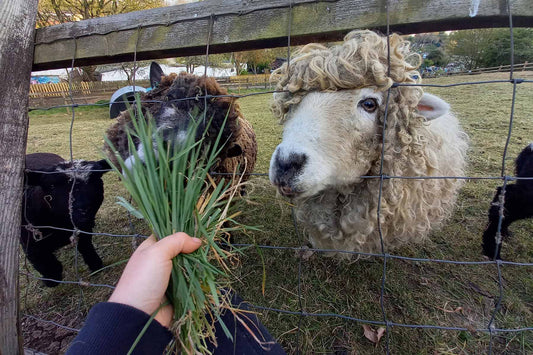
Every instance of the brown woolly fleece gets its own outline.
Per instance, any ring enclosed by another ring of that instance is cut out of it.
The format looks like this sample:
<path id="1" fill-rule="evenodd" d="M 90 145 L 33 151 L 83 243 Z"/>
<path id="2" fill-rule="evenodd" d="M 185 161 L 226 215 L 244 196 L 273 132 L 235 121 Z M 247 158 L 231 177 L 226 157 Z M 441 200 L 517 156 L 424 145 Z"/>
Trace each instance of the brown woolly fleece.
<path id="1" fill-rule="evenodd" d="M 187 112 L 192 115 L 205 113 L 205 117 L 213 119 L 207 133 L 207 139 L 215 139 L 220 131 L 222 124 L 226 119 L 222 140 L 227 142 L 218 156 L 218 163 L 214 168 L 213 173 L 226 174 L 232 173 L 243 174 L 243 181 L 247 180 L 254 168 L 257 154 L 257 145 L 255 133 L 250 123 L 243 118 L 235 98 L 227 96 L 215 97 L 219 95 L 228 95 L 227 90 L 219 85 L 214 78 L 193 75 L 186 73 L 172 73 L 163 77 L 157 88 L 141 95 L 141 108 L 145 117 L 155 117 L 157 126 L 158 122 L 157 115 L 164 101 L 175 100 L 173 106 L 183 112 Z M 127 139 L 126 130 L 132 128 L 130 111 L 123 111 L 109 128 L 106 133 L 107 137 L 118 153 L 125 160 L 130 156 Z M 114 155 L 113 151 L 106 143 L 104 150 L 114 164 L 118 165 L 117 159 Z M 228 152 L 238 145 L 243 152 L 233 157 L 228 157 Z M 225 176 L 214 174 L 215 179 L 219 180 Z M 203 96 L 216 96 L 209 97 L 205 101 Z M 235 180 L 239 180 L 239 176 L 235 176 Z M 139 142 L 134 142 L 136 146 Z"/>

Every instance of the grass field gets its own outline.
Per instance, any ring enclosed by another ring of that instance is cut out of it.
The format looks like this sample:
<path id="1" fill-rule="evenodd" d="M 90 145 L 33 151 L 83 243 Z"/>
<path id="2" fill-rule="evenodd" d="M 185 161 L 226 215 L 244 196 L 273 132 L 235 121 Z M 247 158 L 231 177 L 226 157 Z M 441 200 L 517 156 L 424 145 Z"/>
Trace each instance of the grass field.
<path id="1" fill-rule="evenodd" d="M 489 348 L 489 334 L 474 330 L 486 328 L 500 296 L 496 264 L 478 265 L 461 265 L 388 259 L 382 309 L 389 321 L 400 324 L 467 328 L 465 331 L 393 326 L 388 333 L 389 350 L 395 354 L 485 354 Z M 383 267 L 383 258 L 371 258 L 350 263 L 333 260 L 316 253 L 301 261 L 295 251 L 249 247 L 244 253 L 235 269 L 235 289 L 248 301 L 257 305 L 294 312 L 303 311 L 314 314 L 333 314 L 371 321 L 383 321 L 383 314 L 380 302 Z M 502 157 L 509 127 L 513 86 L 509 83 L 492 83 L 481 85 L 468 85 L 449 88 L 427 88 L 426 91 L 439 95 L 450 103 L 471 140 L 467 175 L 474 177 L 501 175 Z M 27 347 L 51 353 L 62 353 L 75 333 L 34 319 L 29 315 L 79 329 L 88 310 L 94 303 L 106 300 L 111 291 L 106 287 L 88 287 L 65 284 L 53 289 L 43 287 L 25 273 L 34 271 L 22 258 L 21 297 L 25 343 Z M 452 218 L 423 245 L 410 246 L 394 251 L 394 255 L 421 258 L 466 261 L 482 261 L 481 236 L 487 221 L 487 211 L 499 180 L 467 180 Z M 307 317 L 265 310 L 261 317 L 267 327 L 289 353 L 318 354 L 335 353 L 380 354 L 384 352 L 387 335 L 376 346 L 363 336 L 363 323 L 332 316 L 311 316 Z M 234 243 L 250 243 L 265 246 L 299 247 L 306 244 L 304 238 L 296 232 L 288 202 L 277 197 L 266 176 L 252 178 L 246 200 L 242 202 L 244 224 L 260 226 L 262 231 L 234 236 Z M 502 265 L 503 293 L 500 310 L 495 317 L 495 327 L 505 329 L 533 327 L 533 275 L 531 267 Z M 68 158 L 71 114 L 62 109 L 31 112 L 27 152 L 53 152 Z M 281 128 L 268 110 L 271 94 L 246 97 L 239 100 L 244 115 L 253 125 L 258 138 L 259 152 L 255 173 L 267 173 L 271 152 L 281 140 Z M 72 139 L 74 159 L 100 159 L 104 131 L 111 124 L 106 107 L 76 108 Z M 117 176 L 110 173 L 105 175 L 106 198 L 97 216 L 96 231 L 118 234 L 150 233 L 140 222 L 130 220 L 123 209 L 116 204 L 116 196 L 127 196 Z M 513 174 L 515 156 L 528 143 L 533 141 L 532 120 L 533 86 L 522 82 L 517 88 L 513 127 L 506 164 L 506 174 Z M 123 265 L 111 267 L 93 276 L 82 261 L 76 264 L 74 248 L 65 248 L 58 253 L 65 267 L 65 280 L 83 280 L 95 284 L 115 284 Z M 503 246 L 502 256 L 506 261 L 533 262 L 533 220 L 512 224 L 513 238 Z M 533 332 L 493 332 L 492 351 L 499 354 L 533 354 Z M 126 259 L 133 250 L 131 238 L 96 236 L 93 241 L 107 266 Z M 429 79 L 424 83 L 443 84 L 508 78 L 504 73 L 486 75 Z M 529 73 L 516 73 L 521 78 Z"/>

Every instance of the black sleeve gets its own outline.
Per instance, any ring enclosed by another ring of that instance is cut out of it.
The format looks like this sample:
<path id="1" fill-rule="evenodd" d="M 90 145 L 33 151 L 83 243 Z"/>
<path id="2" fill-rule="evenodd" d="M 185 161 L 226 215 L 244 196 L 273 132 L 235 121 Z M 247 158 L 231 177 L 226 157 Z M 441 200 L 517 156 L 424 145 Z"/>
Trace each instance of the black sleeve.
<path id="1" fill-rule="evenodd" d="M 208 348 L 213 355 L 286 355 L 285 351 L 260 321 L 256 314 L 250 308 L 236 293 L 232 293 L 231 302 L 235 309 L 244 311 L 238 317 L 228 310 L 221 316 L 222 320 L 232 336 L 232 339 L 227 337 L 219 322 L 215 322 L 215 334 L 217 341 L 217 346 L 211 343 L 208 344 Z"/>
<path id="2" fill-rule="evenodd" d="M 94 305 L 88 315 L 85 323 L 78 335 L 73 341 L 67 351 L 66 355 L 91 354 L 126 354 L 150 318 L 150 315 L 128 305 L 110 302 L 105 302 Z M 146 331 L 134 349 L 133 354 L 162 354 L 166 347 L 173 337 L 170 331 L 155 320 L 152 320 Z"/>

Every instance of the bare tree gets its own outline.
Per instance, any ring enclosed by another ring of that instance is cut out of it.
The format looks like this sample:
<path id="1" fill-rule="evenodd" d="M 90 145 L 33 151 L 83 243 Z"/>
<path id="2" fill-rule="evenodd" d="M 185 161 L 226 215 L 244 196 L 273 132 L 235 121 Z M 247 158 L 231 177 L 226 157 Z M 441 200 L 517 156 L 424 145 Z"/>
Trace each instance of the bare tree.
<path id="1" fill-rule="evenodd" d="M 165 0 L 145 0 L 141 1 L 123 0 L 39 0 L 37 27 L 43 27 L 60 23 L 71 22 L 98 17 L 102 17 L 116 14 L 148 9 L 165 6 Z"/>
<path id="2" fill-rule="evenodd" d="M 145 0 L 141 1 L 125 0 L 39 0 L 36 27 L 43 27 L 66 22 L 70 22 L 134 11 L 160 7 L 164 6 L 165 0 Z M 83 73 L 81 76 L 83 81 L 98 81 L 100 76 L 96 74 L 96 66 L 87 66 L 82 67 Z"/>
<path id="3" fill-rule="evenodd" d="M 132 62 L 122 63 L 120 64 L 120 68 L 124 71 L 127 77 L 128 83 L 133 86 L 133 79 L 134 75 L 137 75 L 140 68 L 142 68 L 146 67 L 150 65 L 151 61 L 137 61 L 136 63 Z"/>
<path id="4" fill-rule="evenodd" d="M 270 65 L 279 57 L 286 57 L 287 53 L 286 48 L 274 48 L 272 49 L 264 49 L 241 52 L 232 53 L 232 61 L 235 67 L 237 74 L 241 72 L 244 64 L 246 64 L 251 71 L 255 74 L 262 68 L 270 68 Z"/>

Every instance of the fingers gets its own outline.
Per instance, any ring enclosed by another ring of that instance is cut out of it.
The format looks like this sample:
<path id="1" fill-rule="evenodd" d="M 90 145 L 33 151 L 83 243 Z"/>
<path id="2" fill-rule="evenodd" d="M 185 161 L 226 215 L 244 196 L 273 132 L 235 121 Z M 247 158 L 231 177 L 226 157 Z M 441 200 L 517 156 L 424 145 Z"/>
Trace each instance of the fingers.
<path id="1" fill-rule="evenodd" d="M 149 249 L 153 249 L 153 252 L 159 254 L 165 259 L 170 260 L 180 253 L 190 253 L 198 249 L 201 245 L 201 240 L 197 238 L 193 238 L 185 233 L 179 232 L 166 237 L 158 241 L 156 241 L 155 235 L 152 235 L 140 244 L 136 251 L 138 253 Z"/>
<path id="2" fill-rule="evenodd" d="M 185 233 L 179 232 L 166 237 L 162 239 L 153 245 L 154 252 L 161 253 L 165 258 L 170 260 L 180 253 L 190 253 L 196 250 L 200 247 L 202 243 L 200 239 L 191 237 Z"/>

